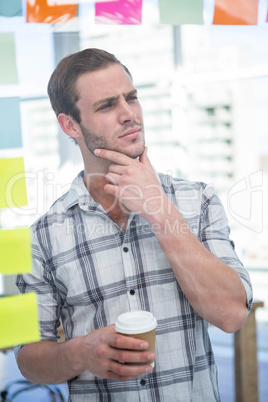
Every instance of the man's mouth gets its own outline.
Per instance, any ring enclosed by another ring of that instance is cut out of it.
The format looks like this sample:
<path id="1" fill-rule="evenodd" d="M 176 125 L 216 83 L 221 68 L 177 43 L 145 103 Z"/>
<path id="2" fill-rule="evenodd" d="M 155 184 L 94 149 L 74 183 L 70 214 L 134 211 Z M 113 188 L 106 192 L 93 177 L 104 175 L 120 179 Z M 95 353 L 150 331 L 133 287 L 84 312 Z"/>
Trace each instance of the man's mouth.
<path id="1" fill-rule="evenodd" d="M 141 131 L 141 127 L 137 127 L 139 126 L 132 128 L 128 130 L 118 137 L 121 138 L 132 139 L 138 137 L 140 135 Z"/>

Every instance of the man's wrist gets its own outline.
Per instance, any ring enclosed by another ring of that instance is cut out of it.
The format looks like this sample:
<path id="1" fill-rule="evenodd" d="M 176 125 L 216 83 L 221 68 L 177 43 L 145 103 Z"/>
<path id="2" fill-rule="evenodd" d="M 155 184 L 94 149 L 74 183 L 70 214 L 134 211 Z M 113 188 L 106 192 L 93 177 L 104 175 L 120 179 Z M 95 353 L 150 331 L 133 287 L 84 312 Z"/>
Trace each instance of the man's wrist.
<path id="1" fill-rule="evenodd" d="M 62 365 L 68 368 L 70 372 L 69 376 L 72 378 L 86 370 L 84 363 L 83 354 L 82 342 L 81 342 L 83 337 L 76 337 L 72 339 L 64 342 L 60 344 L 59 355 L 60 360 Z"/>
<path id="2" fill-rule="evenodd" d="M 191 228 L 181 214 L 171 202 L 170 200 L 169 200 L 172 205 L 169 204 L 168 209 L 165 210 L 165 213 L 160 213 L 152 215 L 148 220 L 150 224 L 152 229 L 156 236 L 173 236 L 177 237 L 186 236 L 192 235 L 192 231 Z"/>

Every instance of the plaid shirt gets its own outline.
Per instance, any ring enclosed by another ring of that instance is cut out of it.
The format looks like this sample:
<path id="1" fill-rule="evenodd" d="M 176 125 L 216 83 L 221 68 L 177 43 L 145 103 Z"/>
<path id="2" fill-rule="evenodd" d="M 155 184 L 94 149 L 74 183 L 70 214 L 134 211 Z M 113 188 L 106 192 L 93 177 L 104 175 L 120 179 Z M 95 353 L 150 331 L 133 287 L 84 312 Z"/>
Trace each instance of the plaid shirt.
<path id="1" fill-rule="evenodd" d="M 217 371 L 208 333 L 208 324 L 194 311 L 183 293 L 170 265 L 147 221 L 135 214 L 130 215 L 125 234 L 105 212 L 101 206 L 92 199 L 83 182 L 83 172 L 81 172 L 72 184 L 70 191 L 55 202 L 48 212 L 32 226 L 33 254 L 33 273 L 18 276 L 17 285 L 21 292 L 36 291 L 38 295 L 40 324 L 42 339 L 56 341 L 60 316 L 62 321 L 67 340 L 106 326 L 115 322 L 118 315 L 127 311 L 144 310 L 151 311 L 157 319 L 158 324 L 156 332 L 156 361 L 153 373 L 128 381 L 107 380 L 95 377 L 88 371 L 69 381 L 70 401 L 76 402 L 113 401 L 132 402 L 169 401 L 202 402 L 220 401 L 217 380 Z M 166 175 L 159 174 L 159 178 L 165 192 L 180 211 L 197 237 L 207 249 L 238 272 L 246 290 L 249 310 L 252 303 L 252 291 L 249 276 L 238 259 L 230 240 L 226 217 L 222 205 L 211 187 L 203 183 L 174 179 Z M 20 346 L 14 351 L 18 353 Z M 176 224 L 171 230 L 176 230 Z"/>

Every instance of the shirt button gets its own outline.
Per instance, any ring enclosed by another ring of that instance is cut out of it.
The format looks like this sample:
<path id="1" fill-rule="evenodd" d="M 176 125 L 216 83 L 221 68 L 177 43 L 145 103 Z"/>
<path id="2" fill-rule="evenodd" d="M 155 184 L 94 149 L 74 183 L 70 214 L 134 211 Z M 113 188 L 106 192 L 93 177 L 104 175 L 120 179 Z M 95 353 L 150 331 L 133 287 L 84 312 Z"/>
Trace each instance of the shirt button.
<path id="1" fill-rule="evenodd" d="M 146 385 L 146 380 L 145 379 L 141 379 L 140 383 L 142 386 Z"/>
<path id="2" fill-rule="evenodd" d="M 126 254 L 129 250 L 128 247 L 124 247 L 123 250 Z"/>
<path id="3" fill-rule="evenodd" d="M 133 289 L 131 289 L 130 292 L 131 295 L 135 295 L 135 290 Z"/>

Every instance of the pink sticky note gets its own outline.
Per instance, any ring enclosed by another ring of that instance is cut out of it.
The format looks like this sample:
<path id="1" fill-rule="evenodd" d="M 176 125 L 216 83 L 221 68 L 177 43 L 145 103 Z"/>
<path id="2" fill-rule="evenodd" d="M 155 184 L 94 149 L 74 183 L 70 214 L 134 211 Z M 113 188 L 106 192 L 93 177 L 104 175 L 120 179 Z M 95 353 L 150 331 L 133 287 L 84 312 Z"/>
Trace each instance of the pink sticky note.
<path id="1" fill-rule="evenodd" d="M 268 11 L 267 14 L 266 22 L 268 22 Z"/>
<path id="2" fill-rule="evenodd" d="M 95 3 L 95 23 L 100 24 L 111 24 L 130 25 L 141 24 L 142 16 L 142 0 L 119 0 L 109 1 L 99 1 Z"/>

